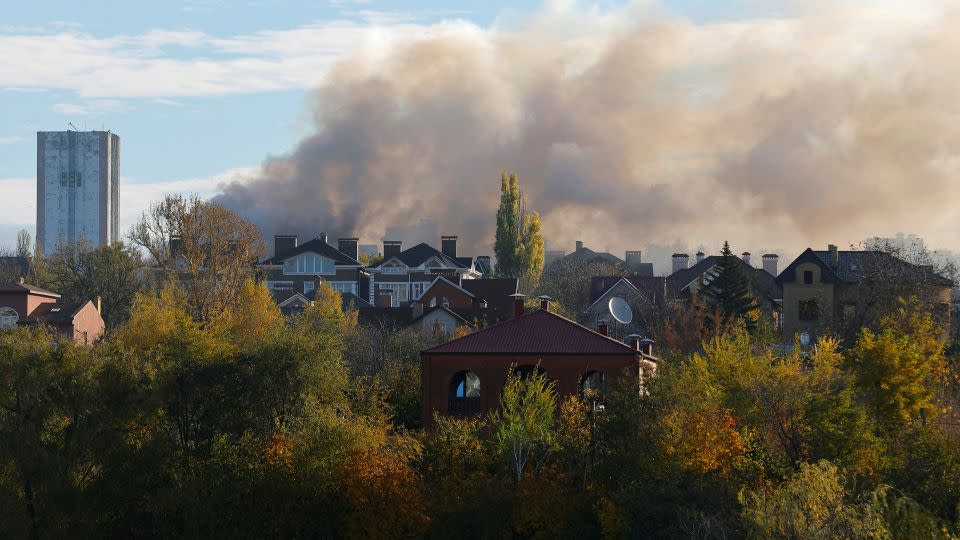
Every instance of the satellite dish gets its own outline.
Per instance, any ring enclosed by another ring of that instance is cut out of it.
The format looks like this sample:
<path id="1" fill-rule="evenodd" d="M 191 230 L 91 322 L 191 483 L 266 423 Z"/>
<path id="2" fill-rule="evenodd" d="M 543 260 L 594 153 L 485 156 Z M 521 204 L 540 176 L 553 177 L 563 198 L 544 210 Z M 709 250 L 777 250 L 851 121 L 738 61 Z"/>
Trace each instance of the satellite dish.
<path id="1" fill-rule="evenodd" d="M 612 297 L 608 303 L 608 310 L 615 320 L 623 324 L 628 324 L 632 322 L 633 318 L 632 310 L 627 302 L 623 298 L 617 297 Z"/>

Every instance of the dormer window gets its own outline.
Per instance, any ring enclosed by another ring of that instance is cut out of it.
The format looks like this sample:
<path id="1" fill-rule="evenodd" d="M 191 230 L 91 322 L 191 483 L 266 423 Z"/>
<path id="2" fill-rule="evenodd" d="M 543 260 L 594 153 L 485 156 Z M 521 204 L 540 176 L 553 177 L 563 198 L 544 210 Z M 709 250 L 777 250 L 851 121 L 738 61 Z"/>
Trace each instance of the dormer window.
<path id="1" fill-rule="evenodd" d="M 313 253 L 306 253 L 286 260 L 284 264 L 284 274 L 335 274 L 335 264 L 333 260 Z"/>

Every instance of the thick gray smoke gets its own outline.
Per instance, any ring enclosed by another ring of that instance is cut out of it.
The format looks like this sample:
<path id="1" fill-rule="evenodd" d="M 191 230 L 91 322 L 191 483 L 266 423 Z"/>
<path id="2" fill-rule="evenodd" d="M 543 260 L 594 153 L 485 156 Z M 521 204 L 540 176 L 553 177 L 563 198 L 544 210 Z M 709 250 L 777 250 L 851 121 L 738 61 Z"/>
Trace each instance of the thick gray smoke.
<path id="1" fill-rule="evenodd" d="M 958 13 L 939 4 L 865 8 L 835 3 L 795 12 L 788 18 L 701 25 L 659 17 L 632 9 L 607 13 L 552 7 L 518 31 L 480 29 L 463 24 L 442 25 L 431 34 L 378 53 L 363 51 L 336 64 L 315 94 L 314 131 L 288 155 L 267 160 L 256 179 L 226 186 L 219 200 L 248 214 L 268 234 L 284 231 L 360 235 L 363 242 L 376 243 L 388 228 L 435 220 L 439 234 L 458 233 L 467 252 L 491 252 L 501 169 L 518 172 L 528 208 L 541 211 L 548 247 L 571 247 L 574 239 L 614 252 L 677 241 L 690 245 L 719 245 L 728 237 L 738 250 L 769 244 L 794 249 L 848 241 L 904 229 L 920 232 L 932 243 L 954 248 L 960 163 L 960 38 Z"/>

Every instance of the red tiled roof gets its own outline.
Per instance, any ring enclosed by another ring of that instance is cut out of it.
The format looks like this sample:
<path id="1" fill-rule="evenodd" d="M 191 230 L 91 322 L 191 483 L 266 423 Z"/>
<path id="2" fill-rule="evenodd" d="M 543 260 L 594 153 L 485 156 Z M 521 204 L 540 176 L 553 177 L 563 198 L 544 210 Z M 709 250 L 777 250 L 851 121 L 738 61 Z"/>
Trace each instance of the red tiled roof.
<path id="1" fill-rule="evenodd" d="M 423 354 L 545 354 L 619 355 L 636 354 L 634 349 L 614 339 L 602 335 L 554 313 L 539 309 L 514 319 L 504 322 L 426 350 Z"/>

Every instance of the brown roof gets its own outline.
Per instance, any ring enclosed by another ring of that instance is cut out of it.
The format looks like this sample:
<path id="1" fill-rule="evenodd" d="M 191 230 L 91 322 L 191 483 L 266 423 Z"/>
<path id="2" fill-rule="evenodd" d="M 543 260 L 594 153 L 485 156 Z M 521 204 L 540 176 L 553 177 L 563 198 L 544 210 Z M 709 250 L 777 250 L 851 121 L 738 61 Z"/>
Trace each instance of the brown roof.
<path id="1" fill-rule="evenodd" d="M 533 355 L 562 355 L 567 354 L 590 355 L 620 355 L 639 354 L 636 350 L 616 340 L 593 331 L 559 315 L 542 309 L 538 309 L 521 316 L 426 350 L 422 354 L 510 354 Z"/>
<path id="2" fill-rule="evenodd" d="M 44 303 L 38 306 L 23 322 L 27 324 L 34 323 L 43 323 L 53 325 L 70 324 L 79 312 L 88 302 L 66 304 L 58 302 L 54 303 Z"/>
<path id="3" fill-rule="evenodd" d="M 498 316 L 502 319 L 512 315 L 514 301 L 511 295 L 518 293 L 518 278 L 493 278 L 491 279 L 465 279 L 461 281 L 461 287 L 480 299 L 487 301 L 488 307 L 494 310 Z"/>
<path id="4" fill-rule="evenodd" d="M 45 290 L 30 284 L 9 282 L 7 284 L 0 286 L 0 293 L 22 293 L 26 292 L 58 298 L 61 296 L 60 294 Z"/>

